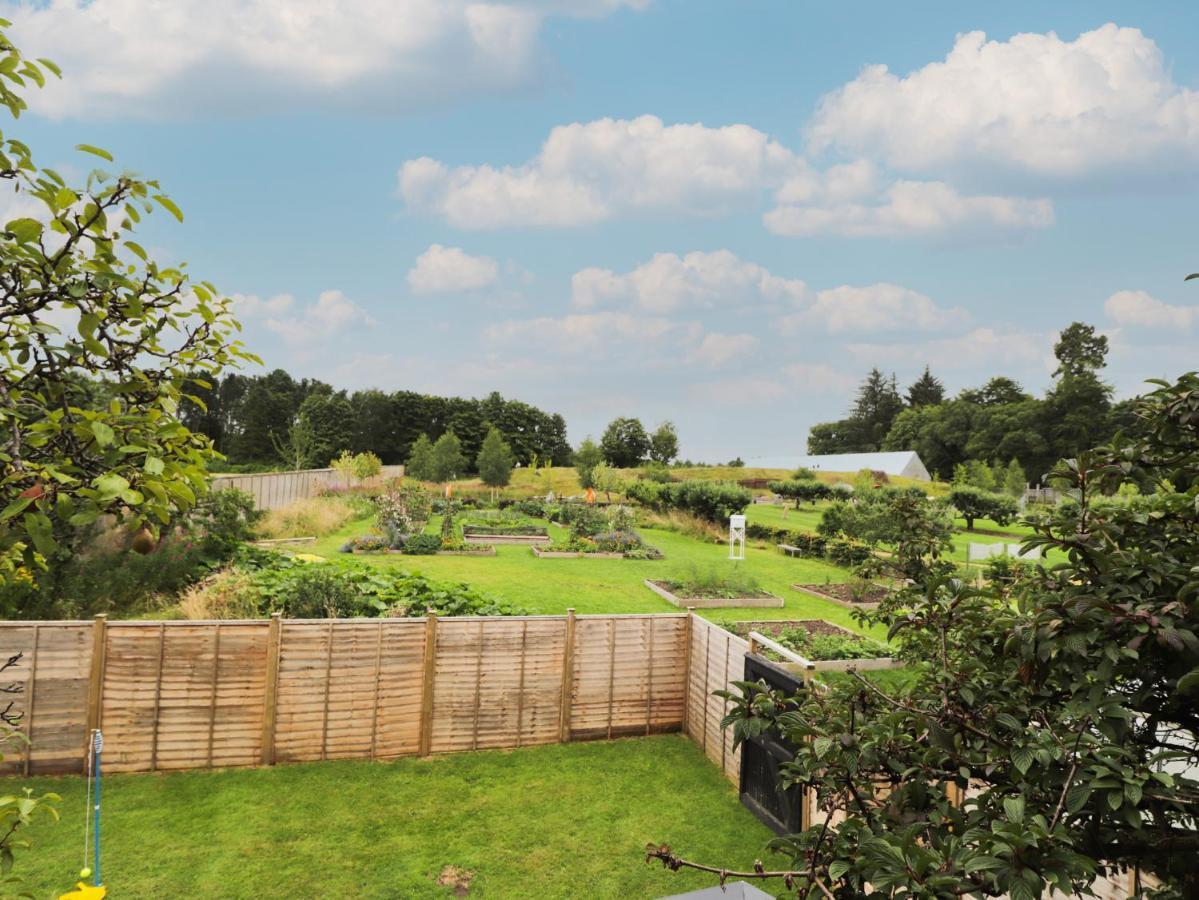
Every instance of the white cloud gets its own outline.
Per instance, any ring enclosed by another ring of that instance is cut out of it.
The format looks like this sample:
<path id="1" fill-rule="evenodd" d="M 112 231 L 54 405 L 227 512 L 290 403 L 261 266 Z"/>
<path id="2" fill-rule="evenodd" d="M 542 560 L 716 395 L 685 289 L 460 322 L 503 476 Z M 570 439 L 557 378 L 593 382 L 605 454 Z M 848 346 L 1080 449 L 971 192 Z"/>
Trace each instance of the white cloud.
<path id="1" fill-rule="evenodd" d="M 407 281 L 412 290 L 417 293 L 459 292 L 479 289 L 494 283 L 498 277 L 499 267 L 494 259 L 484 256 L 471 256 L 458 247 L 446 247 L 439 244 L 433 244 L 418 257 L 414 266 L 407 274 Z"/>
<path id="2" fill-rule="evenodd" d="M 269 315 L 277 315 L 285 312 L 294 305 L 294 297 L 290 294 L 283 293 L 264 298 L 257 295 L 249 295 L 237 293 L 230 295 L 234 316 L 240 320 L 251 319 Z"/>
<path id="3" fill-rule="evenodd" d="M 1004 41 L 988 41 L 981 31 L 960 35 L 946 58 L 899 78 L 883 65 L 870 65 L 854 80 L 824 97 L 808 129 L 813 150 L 833 149 L 882 159 L 898 170 L 943 172 L 947 166 L 993 164 L 1054 176 L 1070 176 L 1105 167 L 1160 160 L 1181 150 L 1180 163 L 1191 166 L 1199 146 L 1199 93 L 1174 84 L 1155 42 L 1136 29 L 1108 24 L 1068 42 L 1053 34 L 1023 33 Z"/>
<path id="4" fill-rule="evenodd" d="M 1104 303 L 1104 310 L 1113 321 L 1120 325 L 1168 329 L 1187 330 L 1199 322 L 1199 307 L 1178 306 L 1165 303 L 1144 291 L 1123 290 L 1112 294 Z"/>
<path id="5" fill-rule="evenodd" d="M 617 215 L 644 212 L 708 216 L 757 205 L 764 189 L 781 184 L 797 163 L 795 155 L 764 133 L 743 124 L 712 128 L 699 124 L 664 125 L 656 116 L 646 115 L 630 120 L 605 119 L 554 127 L 535 159 L 519 166 L 463 166 L 452 168 L 426 157 L 405 162 L 399 172 L 399 191 L 409 208 L 440 216 L 456 227 L 478 229 L 514 226 L 579 226 L 604 221 Z"/>
<path id="6" fill-rule="evenodd" d="M 923 342 L 877 343 L 848 343 L 845 348 L 848 353 L 863 362 L 875 365 L 909 365 L 914 361 L 928 361 L 934 369 L 988 371 L 998 367 L 1009 367 L 1009 373 L 1018 368 L 1022 371 L 1038 370 L 1047 373 L 1053 370 L 1055 362 L 1051 350 L 1056 336 L 1050 334 L 1030 332 L 1008 327 L 977 327 L 965 333 Z"/>
<path id="7" fill-rule="evenodd" d="M 711 367 L 721 367 L 739 359 L 745 359 L 756 350 L 759 344 L 758 338 L 749 334 L 726 334 L 713 332 L 705 334 L 701 341 L 691 353 L 689 359 L 698 364 Z"/>
<path id="8" fill-rule="evenodd" d="M 902 286 L 888 283 L 877 283 L 869 286 L 854 286 L 846 285 L 819 291 L 812 302 L 800 311 L 780 318 L 777 323 L 783 334 L 799 334 L 814 325 L 833 333 L 862 333 L 899 330 L 935 331 L 964 325 L 970 317 L 960 308 L 941 308 L 926 295 Z"/>
<path id="9" fill-rule="evenodd" d="M 694 334 L 695 326 L 681 325 L 667 318 L 638 316 L 626 313 L 601 312 L 500 322 L 486 327 L 483 332 L 484 339 L 492 343 L 515 344 L 534 343 L 545 351 L 568 355 L 601 351 L 611 353 L 630 345 L 654 344 L 668 337 L 682 339 Z"/>
<path id="10" fill-rule="evenodd" d="M 644 7 L 646 0 L 589 0 L 481 2 L 470 0 L 358 0 L 350 5 L 307 0 L 56 0 L 47 4 L 4 0 L 0 12 L 15 23 L 22 47 L 30 56 L 47 56 L 63 64 L 64 79 L 29 97 L 35 109 L 51 115 L 176 115 L 202 110 L 255 111 L 264 102 L 291 106 L 359 104 L 387 110 L 409 108 L 466 93 L 502 91 L 527 81 L 540 60 L 539 31 L 548 16 L 598 17 L 622 7 Z"/>
<path id="11" fill-rule="evenodd" d="M 827 234 L 849 237 L 913 237 L 929 234 L 951 233 L 960 236 L 963 230 L 1019 231 L 1050 226 L 1055 218 L 1050 200 L 1003 196 L 968 196 L 941 181 L 928 182 L 901 180 L 889 186 L 868 202 L 838 202 L 833 194 L 814 204 L 782 203 L 762 217 L 767 229 L 777 234 L 798 237 Z M 787 197 L 792 190 L 786 185 L 779 197 Z"/>
<path id="12" fill-rule="evenodd" d="M 641 309 L 656 313 L 665 313 L 687 307 L 711 307 L 732 302 L 739 303 L 765 300 L 798 303 L 806 296 L 807 289 L 803 281 L 775 276 L 760 265 L 742 260 L 727 249 L 712 252 L 694 251 L 681 257 L 672 253 L 659 253 L 626 274 L 618 274 L 608 269 L 588 268 L 575 273 L 572 279 L 572 301 L 576 307 L 587 308 L 610 302 L 629 302 Z"/>
<path id="13" fill-rule="evenodd" d="M 320 293 L 315 303 L 297 309 L 294 315 L 282 315 L 294 307 L 288 294 L 271 299 L 281 302 L 277 310 L 268 310 L 274 314 L 265 319 L 265 326 L 291 345 L 315 345 L 356 325 L 370 325 L 375 321 L 360 307 L 338 290 L 328 290 Z M 282 303 L 284 296 L 288 302 Z"/>

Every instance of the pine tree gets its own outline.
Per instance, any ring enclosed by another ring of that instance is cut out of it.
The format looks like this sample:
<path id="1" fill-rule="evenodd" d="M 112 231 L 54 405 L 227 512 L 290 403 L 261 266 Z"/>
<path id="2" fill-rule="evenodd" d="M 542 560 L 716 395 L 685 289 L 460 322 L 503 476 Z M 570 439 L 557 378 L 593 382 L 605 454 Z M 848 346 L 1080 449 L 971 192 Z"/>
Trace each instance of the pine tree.
<path id="1" fill-rule="evenodd" d="M 888 378 L 874 367 L 862 383 L 850 419 L 854 431 L 853 440 L 856 445 L 853 449 L 862 452 L 878 451 L 895 418 L 905 407 L 899 394 L 895 375 Z"/>
<path id="2" fill-rule="evenodd" d="M 477 468 L 484 484 L 493 488 L 506 486 L 511 481 L 514 459 L 511 448 L 504 440 L 498 429 L 493 426 L 486 435 L 477 458 Z"/>
<path id="3" fill-rule="evenodd" d="M 452 430 L 444 433 L 433 446 L 431 457 L 431 480 L 440 482 L 451 481 L 466 470 L 466 460 L 462 452 L 462 442 Z"/>
<path id="4" fill-rule="evenodd" d="M 939 404 L 944 400 L 945 390 L 942 382 L 931 374 L 930 368 L 927 364 L 923 373 L 907 390 L 906 400 L 909 407 L 914 408 Z"/>
<path id="5" fill-rule="evenodd" d="M 426 433 L 422 433 L 412 446 L 406 465 L 406 474 L 413 478 L 424 481 L 433 481 L 433 445 Z"/>

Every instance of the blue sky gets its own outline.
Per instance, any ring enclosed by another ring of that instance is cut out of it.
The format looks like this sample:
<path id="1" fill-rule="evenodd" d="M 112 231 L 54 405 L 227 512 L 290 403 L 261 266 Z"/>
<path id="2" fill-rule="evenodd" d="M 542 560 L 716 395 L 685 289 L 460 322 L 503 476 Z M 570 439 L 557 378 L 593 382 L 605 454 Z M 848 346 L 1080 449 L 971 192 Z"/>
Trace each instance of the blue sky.
<path id="1" fill-rule="evenodd" d="M 109 148 L 123 165 L 159 179 L 187 213 L 183 226 L 159 216 L 142 240 L 237 297 L 249 345 L 271 365 L 345 386 L 481 395 L 495 389 L 565 414 L 576 442 L 619 414 L 678 423 L 684 455 L 712 460 L 801 453 L 809 424 L 841 414 L 871 364 L 910 382 L 927 363 L 954 391 L 1002 371 L 1038 391 L 1048 384 L 1053 333 L 1078 318 L 1100 326 L 1113 341 L 1109 378 L 1125 396 L 1145 380 L 1199 366 L 1199 289 L 1181 278 L 1199 267 L 1194 225 L 1199 138 L 1199 14 L 1190 3 L 830 4 L 656 0 L 502 0 L 484 5 L 445 0 L 328 4 L 309 0 L 61 0 L 49 6 L 4 4 L 17 45 L 60 62 L 65 75 L 14 128 L 44 163 L 82 174 L 88 162 L 70 149 L 82 140 Z"/>

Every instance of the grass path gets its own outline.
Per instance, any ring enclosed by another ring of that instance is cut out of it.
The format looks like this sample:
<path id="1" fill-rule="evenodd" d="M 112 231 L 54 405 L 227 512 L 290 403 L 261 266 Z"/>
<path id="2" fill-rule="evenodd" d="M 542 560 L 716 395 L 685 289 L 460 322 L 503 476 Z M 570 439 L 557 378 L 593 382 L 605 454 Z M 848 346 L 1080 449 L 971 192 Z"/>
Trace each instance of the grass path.
<path id="1" fill-rule="evenodd" d="M 674 874 L 642 861 L 646 842 L 668 842 L 690 857 L 749 867 L 772 835 L 740 806 L 733 788 L 690 741 L 676 734 L 658 737 L 372 762 L 328 762 L 270 768 L 108 777 L 104 783 L 103 874 L 112 897 L 263 898 L 445 898 L 455 894 L 435 881 L 446 865 L 475 873 L 468 896 L 484 898 L 659 897 L 712 884 L 698 873 Z M 83 838 L 84 782 L 78 776 L 19 781 L 62 795 L 60 824 L 40 821 L 27 832 L 35 847 L 19 853 L 16 871 L 26 877 L 34 897 L 54 897 L 71 886 L 80 867 Z"/>

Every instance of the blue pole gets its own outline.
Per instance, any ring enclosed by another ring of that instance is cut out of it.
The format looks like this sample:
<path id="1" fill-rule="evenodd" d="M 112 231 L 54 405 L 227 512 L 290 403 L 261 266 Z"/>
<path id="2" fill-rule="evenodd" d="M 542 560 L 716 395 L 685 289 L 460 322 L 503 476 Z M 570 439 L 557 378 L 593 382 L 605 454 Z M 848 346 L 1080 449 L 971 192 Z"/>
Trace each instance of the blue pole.
<path id="1" fill-rule="evenodd" d="M 95 783 L 95 797 L 93 831 L 94 835 L 94 886 L 101 887 L 100 846 L 101 797 L 101 768 L 102 736 L 98 729 L 94 735 L 93 752 L 93 759 Z"/>

